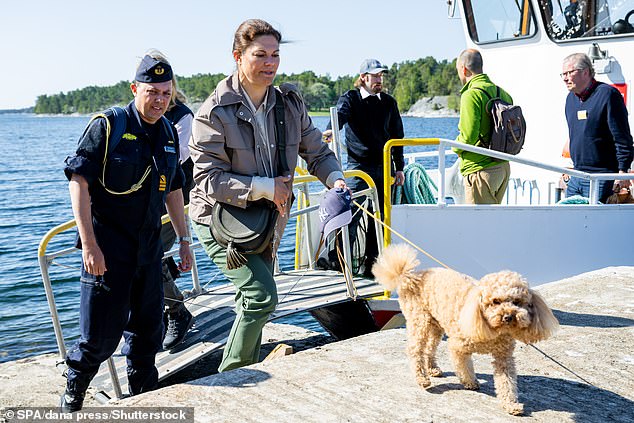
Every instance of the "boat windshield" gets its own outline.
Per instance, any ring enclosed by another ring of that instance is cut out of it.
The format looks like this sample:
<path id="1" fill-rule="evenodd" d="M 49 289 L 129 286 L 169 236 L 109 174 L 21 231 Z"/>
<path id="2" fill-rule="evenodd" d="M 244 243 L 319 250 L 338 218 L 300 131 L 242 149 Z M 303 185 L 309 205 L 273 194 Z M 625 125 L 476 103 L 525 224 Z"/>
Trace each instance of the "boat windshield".
<path id="1" fill-rule="evenodd" d="M 539 0 L 540 9 L 549 37 L 556 42 L 585 38 L 590 38 L 620 35 L 634 35 L 634 0 Z"/>
<path id="2" fill-rule="evenodd" d="M 479 44 L 529 37 L 535 35 L 535 23 L 530 0 L 463 0 L 463 8 L 469 32 L 473 41 Z"/>

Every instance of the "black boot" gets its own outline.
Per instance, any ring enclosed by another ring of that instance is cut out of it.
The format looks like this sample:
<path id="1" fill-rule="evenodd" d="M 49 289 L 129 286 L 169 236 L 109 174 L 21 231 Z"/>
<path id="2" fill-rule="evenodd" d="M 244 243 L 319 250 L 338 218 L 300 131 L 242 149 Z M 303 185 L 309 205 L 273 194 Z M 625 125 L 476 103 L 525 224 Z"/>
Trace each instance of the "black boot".
<path id="1" fill-rule="evenodd" d="M 72 413 L 78 411 L 82 409 L 85 396 L 85 392 L 73 392 L 67 387 L 65 391 L 62 395 L 60 401 L 60 411 L 63 413 Z"/>
<path id="2" fill-rule="evenodd" d="M 130 395 L 132 396 L 151 391 L 157 389 L 158 385 L 158 370 L 154 365 L 148 368 L 132 369 L 129 366 L 127 370 L 128 378 L 128 386 Z"/>
<path id="3" fill-rule="evenodd" d="M 67 378 L 66 388 L 60 399 L 60 410 L 64 413 L 70 413 L 78 411 L 82 409 L 85 395 L 91 381 L 97 372 L 96 371 L 88 373 L 84 372 L 78 372 L 74 370 L 69 365 L 69 367 L 65 375 Z"/>
<path id="4" fill-rule="evenodd" d="M 164 350 L 169 350 L 175 347 L 183 341 L 187 332 L 193 326 L 193 316 L 184 306 L 177 312 L 168 314 L 168 319 L 167 330 L 162 344 Z"/>

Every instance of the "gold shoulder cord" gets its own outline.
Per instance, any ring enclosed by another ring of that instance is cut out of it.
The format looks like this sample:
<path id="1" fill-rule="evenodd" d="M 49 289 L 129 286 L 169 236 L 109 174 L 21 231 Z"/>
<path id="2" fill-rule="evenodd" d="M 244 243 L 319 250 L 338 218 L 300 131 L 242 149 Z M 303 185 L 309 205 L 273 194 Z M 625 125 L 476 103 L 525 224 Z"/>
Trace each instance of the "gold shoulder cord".
<path id="1" fill-rule="evenodd" d="M 105 184 L 105 176 L 106 166 L 108 155 L 109 140 L 110 136 L 111 129 L 111 125 L 106 115 L 102 113 L 93 116 L 89 124 L 94 120 L 101 117 L 105 119 L 106 125 L 106 139 L 105 152 L 103 160 L 102 171 L 102 176 L 99 181 L 106 191 L 111 194 L 116 195 L 126 195 L 134 192 L 140 189 L 143 183 L 147 178 L 151 172 L 151 165 L 148 166 L 144 174 L 141 179 L 137 183 L 132 185 L 131 188 L 126 191 L 118 192 L 108 189 Z"/>

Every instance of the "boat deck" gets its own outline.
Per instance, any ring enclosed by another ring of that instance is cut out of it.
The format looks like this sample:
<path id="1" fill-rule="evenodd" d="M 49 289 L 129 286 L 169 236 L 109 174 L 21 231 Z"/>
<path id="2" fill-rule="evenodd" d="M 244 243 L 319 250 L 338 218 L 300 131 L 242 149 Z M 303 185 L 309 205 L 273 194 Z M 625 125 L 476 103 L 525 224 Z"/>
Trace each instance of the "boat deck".
<path id="1" fill-rule="evenodd" d="M 206 291 L 200 295 L 187 299 L 185 303 L 189 311 L 194 315 L 195 323 L 182 344 L 169 351 L 162 351 L 157 355 L 156 363 L 161 380 L 182 369 L 224 346 L 235 317 L 234 305 L 235 287 L 231 284 L 225 284 Z M 316 270 L 301 270 L 280 273 L 275 276 L 278 289 L 279 305 L 269 320 L 275 319 L 329 305 L 340 303 L 349 299 L 343 274 L 334 271 Z M 108 398 L 117 398 L 112 384 L 107 366 L 104 362 L 90 387 L 103 394 Z M 355 285 L 359 297 L 368 297 L 383 294 L 383 289 L 373 280 L 355 278 Z M 120 346 L 113 357 L 123 394 L 127 393 L 126 361 L 125 356 L 120 355 Z"/>

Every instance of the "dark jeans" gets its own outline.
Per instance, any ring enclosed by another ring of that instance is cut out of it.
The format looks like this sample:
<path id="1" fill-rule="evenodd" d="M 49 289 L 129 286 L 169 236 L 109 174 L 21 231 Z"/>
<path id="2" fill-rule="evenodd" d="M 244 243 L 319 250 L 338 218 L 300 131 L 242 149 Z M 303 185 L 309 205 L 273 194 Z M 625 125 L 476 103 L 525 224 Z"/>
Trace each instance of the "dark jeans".
<path id="1" fill-rule="evenodd" d="M 567 185 L 566 194 L 567 197 L 578 195 L 589 198 L 590 196 L 590 181 L 583 179 L 571 176 Z M 610 180 L 604 180 L 602 181 L 598 181 L 599 191 L 599 201 L 605 204 L 609 196 L 613 194 L 614 181 Z"/>
<path id="2" fill-rule="evenodd" d="M 161 349 L 163 329 L 163 292 L 161 280 L 161 262 L 157 261 L 147 265 L 136 267 L 130 264 L 108 260 L 108 270 L 102 278 L 87 273 L 82 264 L 80 295 L 80 337 L 76 345 L 67 353 L 66 362 L 68 366 L 68 386 L 79 392 L 84 392 L 98 369 L 100 364 L 114 353 L 122 335 L 126 340 L 121 353 L 127 357 L 128 375 L 130 393 L 134 395 L 155 388 L 158 382 L 158 373 L 155 367 L 155 355 Z"/>

